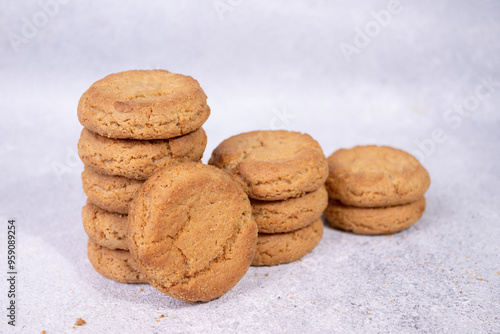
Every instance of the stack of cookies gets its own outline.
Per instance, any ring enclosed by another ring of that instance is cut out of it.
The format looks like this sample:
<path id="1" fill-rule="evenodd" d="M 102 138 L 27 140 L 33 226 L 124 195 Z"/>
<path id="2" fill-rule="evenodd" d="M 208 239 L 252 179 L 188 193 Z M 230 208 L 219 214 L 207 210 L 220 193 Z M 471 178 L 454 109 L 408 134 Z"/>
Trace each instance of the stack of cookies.
<path id="1" fill-rule="evenodd" d="M 236 135 L 225 140 L 213 151 L 209 164 L 217 166 L 232 175 L 249 196 L 252 206 L 252 213 L 258 227 L 257 249 L 252 264 L 254 266 L 271 266 L 291 262 L 299 259 L 314 249 L 321 239 L 323 231 L 321 216 L 328 203 L 328 197 L 324 184 L 328 174 L 328 165 L 320 145 L 309 135 L 296 132 L 280 131 L 255 131 Z"/>
<path id="2" fill-rule="evenodd" d="M 140 71 L 134 70 L 110 75 L 94 83 L 81 97 L 78 107 L 78 118 L 84 127 L 78 145 L 79 155 L 85 166 L 82 176 L 83 187 L 88 199 L 82 210 L 82 218 L 85 230 L 89 236 L 88 249 L 88 256 L 95 269 L 103 275 L 118 282 L 135 283 L 146 282 L 144 276 L 134 268 L 127 239 L 129 205 L 145 181 L 156 172 L 165 167 L 183 162 L 200 162 L 206 146 L 207 138 L 202 126 L 210 114 L 210 109 L 206 102 L 207 98 L 197 81 L 190 77 L 161 70 Z"/>
<path id="3" fill-rule="evenodd" d="M 349 149 L 341 149 L 335 152 L 328 158 L 329 174 L 326 184 L 330 200 L 324 215 L 326 219 L 333 227 L 359 234 L 368 234 L 372 235 L 397 233 L 411 226 L 421 218 L 425 209 L 425 200 L 424 195 L 430 184 L 430 178 L 428 173 L 422 165 L 411 155 L 406 152 L 391 147 L 370 145 L 372 146 L 359 146 Z"/>

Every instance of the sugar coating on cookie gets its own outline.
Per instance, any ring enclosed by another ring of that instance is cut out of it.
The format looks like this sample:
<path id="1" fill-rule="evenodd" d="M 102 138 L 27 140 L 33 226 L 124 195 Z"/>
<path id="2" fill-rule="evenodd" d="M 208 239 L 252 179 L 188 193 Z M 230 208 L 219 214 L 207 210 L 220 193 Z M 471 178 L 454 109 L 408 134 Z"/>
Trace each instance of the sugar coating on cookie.
<path id="1" fill-rule="evenodd" d="M 328 204 L 328 195 L 325 186 L 321 186 L 320 188 L 303 196 L 279 201 L 269 201 L 251 200 L 253 216 L 256 222 L 260 233 L 280 233 L 293 231 L 309 225 L 320 218 L 323 212 L 326 208 Z"/>
<path id="2" fill-rule="evenodd" d="M 85 231 L 92 240 L 100 245 L 110 249 L 119 249 L 128 250 L 128 245 L 127 231 L 128 227 L 128 217 L 124 214 L 109 212 L 93 204 L 88 200 L 86 204 L 82 209 L 82 220 Z"/>
<path id="3" fill-rule="evenodd" d="M 147 180 L 130 205 L 129 218 L 129 242 L 130 250 L 140 270 L 148 279 L 151 285 L 168 295 L 178 299 L 191 302 L 212 300 L 221 296 L 232 288 L 241 279 L 248 269 L 255 252 L 257 233 L 257 227 L 252 217 L 250 201 L 244 192 L 227 173 L 217 168 L 197 163 L 183 163 L 165 168 Z"/>
<path id="4" fill-rule="evenodd" d="M 397 233 L 408 228 L 417 222 L 422 216 L 425 210 L 426 205 L 425 198 L 421 197 L 420 199 L 412 203 L 402 205 L 387 207 L 367 208 L 347 206 L 336 200 L 331 200 L 327 208 L 324 213 L 324 216 L 331 226 L 340 229 L 353 232 L 357 234 L 376 235 Z"/>
<path id="5" fill-rule="evenodd" d="M 81 175 L 83 189 L 89 200 L 94 204 L 108 211 L 118 213 L 127 214 L 129 205 L 132 200 L 141 187 L 144 181 L 140 180 L 136 180 L 120 176 L 111 176 L 98 173 L 87 167 L 85 167 Z"/>
<path id="6" fill-rule="evenodd" d="M 219 167 L 234 176 L 251 198 L 265 201 L 278 200 L 301 196 L 318 188 L 324 183 L 328 174 L 328 166 L 320 145 L 308 134 L 280 130 L 276 131 L 256 131 L 240 134 L 226 139 L 213 151 L 209 164 Z"/>
<path id="7" fill-rule="evenodd" d="M 323 220 L 320 218 L 310 225 L 297 230 L 286 233 L 264 234 L 259 233 L 257 241 L 257 248 L 254 258 L 252 262 L 252 266 L 272 266 L 296 261 L 312 251 L 317 246 L 321 239 L 323 234 Z"/>
<path id="8" fill-rule="evenodd" d="M 430 178 L 428 173 L 415 157 L 404 151 L 386 146 L 379 146 L 370 145 L 366 146 L 357 146 L 350 149 L 341 149 L 335 152 L 327 159 L 329 167 L 329 174 L 326 184 L 330 198 L 336 199 L 346 205 L 364 207 L 380 207 L 406 204 L 414 202 L 424 195 L 430 184 Z"/>
<path id="9" fill-rule="evenodd" d="M 78 106 L 78 117 L 81 124 L 92 131 L 109 138 L 134 139 L 167 139 L 183 135 L 194 131 L 202 126 L 210 114 L 210 109 L 207 103 L 207 97 L 197 81 L 191 77 L 162 70 L 132 70 L 109 75 L 93 84 L 81 97 Z"/>
<path id="10" fill-rule="evenodd" d="M 81 135 L 78 145 L 78 152 L 81 159 L 86 166 L 101 174 L 122 176 L 133 179 L 141 180 L 145 180 L 158 170 L 168 165 L 188 161 L 198 161 L 202 158 L 207 142 L 205 131 L 201 128 L 191 133 L 179 137 L 163 140 L 137 140 L 115 139 L 103 137 L 84 128 L 81 133 Z"/>
<path id="11" fill-rule="evenodd" d="M 128 251 L 122 250 L 112 250 L 102 246 L 90 239 L 88 240 L 87 252 L 89 260 L 96 271 L 105 277 L 120 283 L 147 283 L 147 281 L 143 275 L 134 268 L 133 259 Z"/>

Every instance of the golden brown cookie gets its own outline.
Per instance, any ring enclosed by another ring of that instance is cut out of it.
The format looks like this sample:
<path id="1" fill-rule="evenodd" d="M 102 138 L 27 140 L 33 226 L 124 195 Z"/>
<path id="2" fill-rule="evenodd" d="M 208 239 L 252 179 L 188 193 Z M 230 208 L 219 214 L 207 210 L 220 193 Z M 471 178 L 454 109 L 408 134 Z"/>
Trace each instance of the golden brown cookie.
<path id="1" fill-rule="evenodd" d="M 412 203 L 403 205 L 388 207 L 366 208 L 346 206 L 336 200 L 331 200 L 327 208 L 324 213 L 324 217 L 333 227 L 359 234 L 375 235 L 384 234 L 391 234 L 399 232 L 408 228 L 418 221 L 422 216 L 426 205 L 425 198 L 421 197 L 420 199 Z"/>
<path id="2" fill-rule="evenodd" d="M 102 174 L 122 176 L 133 179 L 141 180 L 145 180 L 158 170 L 168 165 L 186 161 L 198 161 L 202 158 L 207 142 L 205 131 L 201 128 L 193 132 L 183 136 L 165 140 L 139 140 L 113 139 L 104 137 L 83 128 L 78 145 L 78 152 L 81 159 L 85 165 Z"/>
<path id="3" fill-rule="evenodd" d="M 422 197 L 430 185 L 430 178 L 428 173 L 422 165 L 411 155 L 401 150 L 385 146 L 367 145 L 369 146 L 359 146 L 349 149 L 341 149 L 335 152 L 328 158 L 329 174 L 326 184 L 330 198 L 336 199 L 346 205 L 362 207 L 384 207 L 412 203 Z"/>
<path id="4" fill-rule="evenodd" d="M 210 114 L 210 109 L 206 102 L 207 98 L 205 94 L 197 81 L 191 77 L 173 73 L 163 70 L 133 70 L 109 75 L 93 84 L 81 97 L 78 106 L 78 117 L 81 124 L 92 131 L 108 138 L 135 139 L 167 139 L 180 136 L 194 131 L 202 126 Z"/>
<path id="5" fill-rule="evenodd" d="M 94 204 L 108 211 L 125 214 L 127 214 L 129 205 L 132 200 L 144 182 L 145 181 L 131 179 L 120 176 L 111 176 L 98 173 L 87 167 L 86 166 L 81 174 L 83 189 L 89 200 Z"/>
<path id="6" fill-rule="evenodd" d="M 328 193 L 323 185 L 320 188 L 303 196 L 280 201 L 267 201 L 251 200 L 252 208 L 252 213 L 258 227 L 259 233 L 281 233 L 293 231 L 309 225 L 319 219 L 326 208 L 328 204 Z"/>
<path id="7" fill-rule="evenodd" d="M 128 222 L 128 218 L 126 214 L 113 213 L 100 208 L 87 201 L 87 204 L 82 209 L 82 219 L 84 228 L 87 234 L 92 240 L 100 245 L 110 249 L 119 249 L 128 250 L 128 241 L 127 236 Z"/>
<path id="8" fill-rule="evenodd" d="M 95 270 L 102 275 L 112 280 L 122 283 L 147 283 L 147 281 L 141 273 L 134 269 L 133 259 L 128 251 L 122 250 L 112 250 L 102 246 L 89 239 L 88 244 L 88 258 Z"/>
<path id="9" fill-rule="evenodd" d="M 300 133 L 278 130 L 280 131 L 256 131 L 240 134 L 226 139 L 213 151 L 209 164 L 214 165 L 230 173 L 243 187 L 250 198 L 269 201 L 298 197 L 315 190 L 325 183 L 328 172 L 328 166 L 320 145 L 309 135 Z"/>
<path id="10" fill-rule="evenodd" d="M 147 180 L 130 205 L 129 218 L 129 247 L 139 269 L 148 279 L 149 283 L 167 295 L 189 302 L 212 300 L 221 296 L 235 285 L 247 271 L 254 256 L 257 236 L 257 227 L 252 217 L 250 203 L 248 197 L 229 175 L 217 168 L 198 163 L 182 163 L 164 168 Z"/>
<path id="11" fill-rule="evenodd" d="M 301 258 L 313 250 L 321 240 L 323 233 L 323 222 L 321 218 L 310 225 L 302 228 L 298 230 L 286 233 L 266 234 L 259 233 L 257 241 L 257 249 L 254 258 L 252 262 L 252 266 L 272 266 L 292 262 Z"/>

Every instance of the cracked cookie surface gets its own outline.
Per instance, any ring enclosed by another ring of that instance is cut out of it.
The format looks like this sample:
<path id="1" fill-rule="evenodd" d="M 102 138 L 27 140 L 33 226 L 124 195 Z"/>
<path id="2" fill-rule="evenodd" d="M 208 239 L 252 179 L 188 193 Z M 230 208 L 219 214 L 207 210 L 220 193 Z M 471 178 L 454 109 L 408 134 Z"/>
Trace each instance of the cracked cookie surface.
<path id="1" fill-rule="evenodd" d="M 366 208 L 347 206 L 336 200 L 330 200 L 329 204 L 323 215 L 332 227 L 353 232 L 357 234 L 375 235 L 396 233 L 408 228 L 418 221 L 422 216 L 426 206 L 425 198 L 423 197 L 418 200 L 409 204 L 388 207 Z"/>
<path id="2" fill-rule="evenodd" d="M 232 288 L 241 279 L 248 269 L 255 252 L 257 233 L 257 227 L 252 217 L 250 201 L 247 196 L 228 174 L 218 168 L 197 163 L 183 163 L 166 167 L 148 179 L 130 205 L 129 218 L 129 246 L 138 268 L 155 288 L 172 297 L 189 302 L 212 300 L 221 296 Z"/>
<path id="3" fill-rule="evenodd" d="M 329 167 L 329 174 L 326 184 L 330 198 L 340 200 L 344 205 L 363 207 L 382 207 L 406 204 L 414 202 L 424 195 L 430 184 L 430 178 L 428 173 L 415 157 L 404 151 L 392 147 L 368 145 L 369 146 L 357 146 L 350 149 L 341 149 L 336 151 L 327 159 Z"/>
<path id="4" fill-rule="evenodd" d="M 122 283 L 147 283 L 147 281 L 141 273 L 135 269 L 134 261 L 128 251 L 124 250 L 112 250 L 102 246 L 90 239 L 88 240 L 87 250 L 88 258 L 95 270 L 100 274 L 109 279 Z"/>
<path id="5" fill-rule="evenodd" d="M 320 188 L 303 196 L 280 201 L 267 201 L 251 200 L 253 216 L 256 222 L 260 233 L 280 233 L 293 231 L 309 225 L 320 218 L 323 212 L 326 208 L 328 204 L 328 195 L 325 187 L 321 186 Z"/>
<path id="6" fill-rule="evenodd" d="M 136 180 L 120 176 L 111 176 L 98 173 L 89 168 L 85 167 L 81 176 L 83 189 L 89 200 L 94 204 L 105 210 L 118 213 L 127 214 L 129 209 L 129 205 L 132 200 L 141 187 L 144 182 L 141 180 Z"/>
<path id="7" fill-rule="evenodd" d="M 166 166 L 177 163 L 187 161 L 199 161 L 202 157 L 206 146 L 207 140 L 205 132 L 202 128 L 188 134 L 179 137 L 163 140 L 147 140 L 115 139 L 103 137 L 84 128 L 81 133 L 80 139 L 78 143 L 78 153 L 81 159 L 86 166 L 101 174 L 122 176 L 133 179 L 141 180 L 145 180 L 158 170 Z"/>
<path id="8" fill-rule="evenodd" d="M 194 131 L 202 126 L 210 114 L 210 109 L 206 102 L 208 98 L 197 81 L 191 77 L 162 70 L 132 70 L 109 75 L 91 85 L 89 89 L 81 96 L 78 106 L 78 117 L 81 124 L 92 131 L 109 138 L 133 139 L 167 139 L 180 136 Z"/>
<path id="9" fill-rule="evenodd" d="M 323 233 L 323 220 L 320 218 L 310 225 L 294 231 L 286 233 L 264 234 L 259 233 L 257 241 L 257 248 L 254 258 L 252 262 L 252 266 L 272 266 L 292 262 L 301 258 L 313 250 L 321 240 Z"/>
<path id="10" fill-rule="evenodd" d="M 318 188 L 324 183 L 328 174 L 328 166 L 321 147 L 311 136 L 302 133 L 279 130 L 275 131 L 255 131 L 236 135 L 225 140 L 213 151 L 209 164 L 216 166 L 233 175 L 247 193 L 250 198 L 269 201 L 278 200 L 301 196 Z"/>
<path id="11" fill-rule="evenodd" d="M 100 245 L 110 249 L 117 249 L 128 250 L 128 241 L 127 237 L 128 221 L 127 215 L 118 213 L 109 212 L 93 204 L 88 199 L 86 204 L 82 209 L 82 220 L 85 231 L 92 240 Z"/>

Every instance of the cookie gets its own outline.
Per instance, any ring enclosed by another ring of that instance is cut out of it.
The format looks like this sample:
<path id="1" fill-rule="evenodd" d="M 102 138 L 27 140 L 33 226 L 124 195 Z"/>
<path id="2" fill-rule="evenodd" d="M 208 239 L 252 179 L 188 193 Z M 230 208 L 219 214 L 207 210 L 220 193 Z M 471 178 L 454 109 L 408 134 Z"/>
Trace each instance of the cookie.
<path id="1" fill-rule="evenodd" d="M 141 273 L 134 269 L 133 259 L 128 251 L 122 250 L 112 250 L 102 246 L 89 239 L 87 250 L 89 260 L 96 271 L 102 275 L 112 280 L 122 283 L 147 283 L 147 281 Z"/>
<path id="2" fill-rule="evenodd" d="M 247 196 L 228 174 L 217 168 L 199 163 L 183 163 L 164 168 L 147 180 L 130 205 L 129 218 L 129 247 L 139 269 L 153 286 L 167 295 L 187 302 L 207 301 L 220 297 L 237 283 L 247 271 L 254 256 L 257 236 L 257 227 L 252 217 L 250 201 Z"/>
<path id="3" fill-rule="evenodd" d="M 396 233 L 408 228 L 418 221 L 422 216 L 426 206 L 425 198 L 421 197 L 420 199 L 412 203 L 403 205 L 389 207 L 365 208 L 347 206 L 336 200 L 331 200 L 327 208 L 324 213 L 324 216 L 331 226 L 340 229 L 353 232 L 357 234 L 375 235 Z"/>
<path id="4" fill-rule="evenodd" d="M 265 234 L 259 233 L 257 241 L 257 248 L 251 266 L 272 266 L 292 262 L 301 258 L 313 250 L 321 240 L 323 233 L 323 220 L 320 218 L 308 226 L 302 228 L 291 232 L 285 233 Z"/>
<path id="5" fill-rule="evenodd" d="M 210 114 L 210 109 L 207 103 L 207 97 L 197 81 L 191 77 L 173 73 L 163 70 L 132 70 L 109 75 L 93 84 L 81 97 L 78 106 L 78 118 L 81 124 L 92 131 L 108 138 L 133 139 L 147 140 L 152 139 L 167 139 L 181 136 L 194 131 L 202 126 Z"/>
<path id="6" fill-rule="evenodd" d="M 315 190 L 325 183 L 328 172 L 328 166 L 320 145 L 310 136 L 302 133 L 279 130 L 280 131 L 256 131 L 240 134 L 226 139 L 213 151 L 209 164 L 214 165 L 226 171 L 235 177 L 250 197 L 254 199 L 270 201 L 298 197 Z"/>
<path id="7" fill-rule="evenodd" d="M 330 198 L 337 199 L 345 205 L 363 207 L 382 207 L 400 205 L 415 202 L 423 196 L 430 184 L 429 174 L 416 158 L 406 152 L 390 147 L 369 145 L 367 146 L 359 146 L 349 149 L 341 149 L 335 152 L 328 158 L 329 174 L 326 184 Z"/>
<path id="8" fill-rule="evenodd" d="M 111 176 L 98 173 L 87 167 L 85 167 L 81 175 L 83 188 L 84 191 L 90 201 L 101 208 L 111 212 L 126 214 L 128 213 L 128 208 L 130 203 L 144 182 L 140 180 L 135 180 L 120 176 Z"/>
<path id="9" fill-rule="evenodd" d="M 85 231 L 92 240 L 100 245 L 110 249 L 119 249 L 128 250 L 128 245 L 127 233 L 128 225 L 128 219 L 127 215 L 117 213 L 113 213 L 102 209 L 88 201 L 87 203 L 82 209 L 82 220 Z"/>
<path id="10" fill-rule="evenodd" d="M 259 233 L 281 233 L 293 231 L 309 225 L 320 218 L 323 212 L 326 208 L 328 204 L 328 193 L 323 185 L 320 188 L 303 196 L 295 198 L 279 201 L 267 201 L 251 200 L 252 208 L 252 213 L 258 227 Z"/>
<path id="11" fill-rule="evenodd" d="M 133 179 L 144 180 L 148 178 L 156 171 L 168 165 L 186 161 L 198 161 L 202 158 L 207 142 L 205 131 L 201 128 L 193 132 L 183 136 L 165 140 L 137 140 L 113 139 L 104 137 L 83 128 L 78 145 L 78 152 L 81 159 L 85 165 L 102 174 L 122 176 Z"/>

